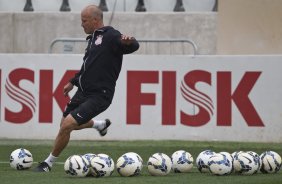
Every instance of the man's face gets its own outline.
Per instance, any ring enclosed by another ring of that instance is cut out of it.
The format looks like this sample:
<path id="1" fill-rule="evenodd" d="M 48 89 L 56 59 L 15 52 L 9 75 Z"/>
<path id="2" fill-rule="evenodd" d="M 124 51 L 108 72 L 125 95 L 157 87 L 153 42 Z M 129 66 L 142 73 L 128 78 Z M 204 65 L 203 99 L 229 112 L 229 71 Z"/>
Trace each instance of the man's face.
<path id="1" fill-rule="evenodd" d="M 81 25 L 83 28 L 85 33 L 88 34 L 92 34 L 94 32 L 95 28 L 95 18 L 91 17 L 91 16 L 85 13 L 82 13 L 81 16 Z"/>

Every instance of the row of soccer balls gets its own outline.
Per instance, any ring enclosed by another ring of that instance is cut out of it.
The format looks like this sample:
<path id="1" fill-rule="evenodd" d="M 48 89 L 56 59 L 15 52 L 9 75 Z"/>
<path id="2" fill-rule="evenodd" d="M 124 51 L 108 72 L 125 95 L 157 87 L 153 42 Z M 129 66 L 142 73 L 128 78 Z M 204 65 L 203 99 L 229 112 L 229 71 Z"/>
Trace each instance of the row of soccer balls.
<path id="1" fill-rule="evenodd" d="M 210 172 L 216 175 L 228 175 L 234 171 L 246 175 L 251 175 L 260 171 L 264 173 L 275 173 L 279 171 L 281 166 L 281 159 L 280 155 L 273 151 L 267 151 L 259 155 L 252 151 L 245 152 L 241 151 L 232 153 L 224 152 L 216 153 L 210 150 L 205 150 L 199 154 L 196 160 L 196 166 L 200 172 Z M 109 176 L 113 173 L 115 166 L 113 159 L 108 154 L 97 154 L 90 153 L 82 155 L 71 155 L 65 162 L 64 169 L 67 174 L 80 177 L 89 176 L 102 177 Z M 173 153 L 171 157 L 170 157 L 163 153 L 155 153 L 149 158 L 147 164 L 148 172 L 152 175 L 160 176 L 169 174 L 172 169 L 175 173 L 184 172 L 189 172 L 193 167 L 193 157 L 188 151 L 180 150 Z M 122 176 L 135 176 L 140 174 L 143 167 L 143 159 L 136 153 L 131 152 L 123 154 L 117 161 L 116 166 L 117 172 Z M 21 148 L 12 152 L 10 159 L 10 166 L 19 170 L 30 168 L 33 161 L 32 154 L 26 149 Z"/>
<path id="2" fill-rule="evenodd" d="M 200 153 L 196 160 L 197 166 L 200 172 L 210 172 L 216 175 L 226 175 L 230 174 L 234 171 L 241 174 L 246 175 L 251 175 L 257 173 L 259 170 L 263 173 L 275 173 L 279 171 L 281 167 L 281 158 L 279 154 L 273 151 L 266 151 L 259 155 L 255 152 L 251 151 L 245 151 L 233 152 L 232 154 L 225 152 L 216 153 L 210 150 L 207 150 Z"/>

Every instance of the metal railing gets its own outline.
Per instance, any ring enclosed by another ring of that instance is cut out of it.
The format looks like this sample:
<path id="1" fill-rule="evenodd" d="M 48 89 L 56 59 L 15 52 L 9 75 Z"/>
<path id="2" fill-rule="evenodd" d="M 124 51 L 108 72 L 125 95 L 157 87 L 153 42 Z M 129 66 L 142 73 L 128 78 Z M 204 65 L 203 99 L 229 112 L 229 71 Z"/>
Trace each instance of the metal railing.
<path id="1" fill-rule="evenodd" d="M 181 44 L 186 43 L 190 44 L 193 48 L 194 55 L 197 55 L 198 53 L 198 48 L 196 44 L 193 40 L 189 39 L 137 39 L 139 43 L 183 43 Z M 84 39 L 86 38 L 69 38 L 63 37 L 61 38 L 57 38 L 52 41 L 49 47 L 48 53 L 53 53 L 53 48 L 55 44 L 59 42 L 64 43 L 86 43 L 88 42 Z M 69 51 L 73 49 L 69 48 Z"/>

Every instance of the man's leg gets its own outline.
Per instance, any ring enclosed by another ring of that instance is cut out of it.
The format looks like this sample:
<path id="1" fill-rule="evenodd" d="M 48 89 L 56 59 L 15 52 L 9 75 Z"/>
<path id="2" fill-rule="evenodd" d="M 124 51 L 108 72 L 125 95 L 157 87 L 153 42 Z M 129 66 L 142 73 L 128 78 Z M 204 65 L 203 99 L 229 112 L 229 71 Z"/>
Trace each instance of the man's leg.
<path id="1" fill-rule="evenodd" d="M 52 151 L 45 161 L 39 164 L 34 170 L 34 171 L 41 172 L 48 172 L 50 171 L 53 164 L 57 158 L 63 150 L 67 145 L 69 141 L 70 137 L 70 133 L 74 130 L 78 128 L 79 125 L 78 124 L 74 118 L 69 114 L 66 118 L 62 118 L 61 120 L 60 129 L 55 141 Z"/>
<path id="2" fill-rule="evenodd" d="M 49 156 L 45 159 L 45 161 L 39 164 L 35 169 L 35 171 L 40 172 L 46 172 L 50 171 L 53 164 L 64 149 L 67 145 L 70 139 L 70 135 L 73 130 L 80 130 L 86 128 L 94 128 L 98 130 L 101 136 L 102 136 L 106 135 L 107 131 L 108 128 L 111 124 L 110 120 L 91 120 L 84 124 L 80 125 L 77 122 L 72 116 L 70 113 L 65 119 L 64 116 L 61 120 L 60 129 L 55 141 L 52 151 Z"/>
<path id="3" fill-rule="evenodd" d="M 63 150 L 67 145 L 69 141 L 70 137 L 70 133 L 74 130 L 79 130 L 87 128 L 95 128 L 99 131 L 99 130 L 103 130 L 105 128 L 109 128 L 107 127 L 111 124 L 106 122 L 110 120 L 101 121 L 101 120 L 94 123 L 93 119 L 84 124 L 80 125 L 78 125 L 78 124 L 71 114 L 70 114 L 65 118 L 63 117 L 61 121 L 61 126 L 58 134 L 55 140 L 55 143 L 52 151 L 52 155 L 56 157 L 58 157 Z"/>
<path id="4" fill-rule="evenodd" d="M 110 125 L 111 125 L 111 121 L 108 119 L 104 120 L 91 120 L 88 122 L 79 126 L 76 128 L 75 129 L 75 130 L 79 130 L 87 128 L 94 128 L 98 131 L 101 136 L 105 136 L 107 134 L 107 130 Z"/>
<path id="5" fill-rule="evenodd" d="M 75 130 L 79 130 L 87 128 L 93 128 L 94 121 L 92 120 L 88 121 L 87 123 L 79 125 L 79 126 L 75 128 Z"/>
<path id="6" fill-rule="evenodd" d="M 63 150 L 67 145 L 69 141 L 70 137 L 70 133 L 74 130 L 76 130 L 79 126 L 75 119 L 73 118 L 71 114 L 70 113 L 67 117 L 62 119 L 62 121 L 60 129 L 58 134 L 55 140 L 55 143 L 52 151 L 52 155 L 56 157 L 58 157 Z"/>

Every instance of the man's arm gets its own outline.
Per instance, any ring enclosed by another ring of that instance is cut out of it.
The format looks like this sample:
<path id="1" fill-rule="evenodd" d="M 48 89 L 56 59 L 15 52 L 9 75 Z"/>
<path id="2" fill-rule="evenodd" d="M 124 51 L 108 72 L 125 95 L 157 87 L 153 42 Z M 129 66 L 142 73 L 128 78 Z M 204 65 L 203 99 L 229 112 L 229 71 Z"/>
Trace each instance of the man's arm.
<path id="1" fill-rule="evenodd" d="M 121 36 L 121 40 L 122 50 L 123 54 L 128 54 L 132 53 L 137 50 L 138 50 L 139 46 L 139 44 L 135 38 L 130 36 L 122 35 Z"/>
<path id="2" fill-rule="evenodd" d="M 80 76 L 82 72 L 82 67 L 84 66 L 82 66 L 79 72 L 76 73 L 74 77 L 69 80 L 69 82 L 73 85 L 77 86 L 78 88 L 79 82 L 79 76 Z"/>
<path id="3" fill-rule="evenodd" d="M 63 90 L 64 96 L 68 96 L 68 94 L 73 88 L 73 84 L 70 82 L 65 85 Z"/>
<path id="4" fill-rule="evenodd" d="M 79 82 L 79 77 L 81 73 L 81 69 L 80 71 L 76 73 L 74 77 L 70 79 L 68 83 L 65 85 L 63 90 L 64 96 L 67 96 L 69 92 L 73 89 L 73 86 L 77 86 L 78 88 Z"/>

